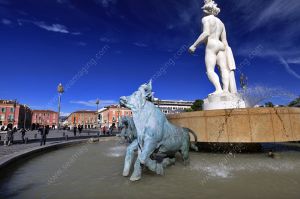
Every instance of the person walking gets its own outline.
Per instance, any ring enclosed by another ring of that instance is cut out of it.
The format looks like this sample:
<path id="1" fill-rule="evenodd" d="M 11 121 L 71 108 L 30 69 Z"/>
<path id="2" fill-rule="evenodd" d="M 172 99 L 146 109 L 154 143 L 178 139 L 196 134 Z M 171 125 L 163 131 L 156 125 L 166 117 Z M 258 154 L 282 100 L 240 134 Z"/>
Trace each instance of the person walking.
<path id="1" fill-rule="evenodd" d="M 76 137 L 77 129 L 77 128 L 75 124 L 73 129 L 74 137 Z"/>
<path id="2" fill-rule="evenodd" d="M 23 127 L 20 132 L 22 137 L 22 142 L 25 143 L 25 135 L 26 131 Z"/>
<path id="3" fill-rule="evenodd" d="M 4 142 L 4 146 L 9 146 L 10 135 L 9 131 L 11 130 L 7 127 L 6 129 L 5 127 L 6 134 L 5 135 Z"/>
<path id="4" fill-rule="evenodd" d="M 79 125 L 78 128 L 80 136 L 81 134 L 83 129 L 83 125 Z"/>
<path id="5" fill-rule="evenodd" d="M 7 146 L 9 146 L 13 144 L 13 130 L 11 128 L 7 128 L 7 139 L 8 143 L 7 141 Z"/>
<path id="6" fill-rule="evenodd" d="M 40 146 L 41 146 L 46 144 L 46 138 L 49 131 L 49 127 L 47 130 L 47 127 L 41 126 L 38 131 L 40 132 L 41 137 Z"/>

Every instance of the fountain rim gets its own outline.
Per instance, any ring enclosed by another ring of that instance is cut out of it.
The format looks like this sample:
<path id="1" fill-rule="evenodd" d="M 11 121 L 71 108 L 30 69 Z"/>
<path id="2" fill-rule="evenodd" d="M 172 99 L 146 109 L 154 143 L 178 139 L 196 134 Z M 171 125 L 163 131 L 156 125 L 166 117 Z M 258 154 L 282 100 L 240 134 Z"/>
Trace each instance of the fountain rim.
<path id="1" fill-rule="evenodd" d="M 81 140 L 76 140 L 66 141 L 58 143 L 52 143 L 48 145 L 44 146 L 39 146 L 27 149 L 23 151 L 14 153 L 4 157 L 0 159 L 0 170 L 7 168 L 14 163 L 25 158 L 29 157 L 42 152 L 42 153 L 46 153 L 52 151 L 56 149 L 59 149 L 67 147 L 71 147 L 72 145 L 76 145 L 80 144 L 89 143 L 89 140 L 91 139 L 79 139 Z M 104 138 L 100 138 L 99 141 L 107 141 L 115 139 L 115 137 L 108 137 Z"/>

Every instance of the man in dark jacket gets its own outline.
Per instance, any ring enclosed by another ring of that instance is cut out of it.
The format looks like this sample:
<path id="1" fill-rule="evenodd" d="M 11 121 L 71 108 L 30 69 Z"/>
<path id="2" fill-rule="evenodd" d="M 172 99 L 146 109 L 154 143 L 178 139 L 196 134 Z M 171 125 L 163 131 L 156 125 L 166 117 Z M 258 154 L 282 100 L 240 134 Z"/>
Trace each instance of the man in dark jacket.
<path id="1" fill-rule="evenodd" d="M 81 134 L 83 129 L 83 125 L 80 125 L 78 126 L 79 134 Z"/>
<path id="2" fill-rule="evenodd" d="M 20 132 L 22 136 L 22 142 L 25 143 L 25 135 L 26 131 L 23 127 Z"/>
<path id="3" fill-rule="evenodd" d="M 39 130 L 41 137 L 40 146 L 47 144 L 46 143 L 47 134 L 49 133 L 49 126 L 43 127 L 45 126 L 41 126 L 39 129 Z"/>
<path id="4" fill-rule="evenodd" d="M 77 129 L 76 125 L 74 125 L 73 131 L 74 133 L 75 138 L 76 137 Z"/>

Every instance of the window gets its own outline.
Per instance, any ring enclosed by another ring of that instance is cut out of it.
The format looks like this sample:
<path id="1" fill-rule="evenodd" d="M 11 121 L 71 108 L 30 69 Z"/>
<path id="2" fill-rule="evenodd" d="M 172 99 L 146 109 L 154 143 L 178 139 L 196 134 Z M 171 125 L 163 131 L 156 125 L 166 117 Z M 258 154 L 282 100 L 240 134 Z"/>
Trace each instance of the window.
<path id="1" fill-rule="evenodd" d="M 14 117 L 13 114 L 10 114 L 8 117 L 9 122 L 10 121 L 13 121 Z"/>
<path id="2" fill-rule="evenodd" d="M 0 115 L 0 120 L 3 121 L 5 120 L 5 115 Z"/>
<path id="3" fill-rule="evenodd" d="M 14 112 L 14 108 L 10 108 L 10 111 L 11 113 Z"/>
<path id="4" fill-rule="evenodd" d="M 2 108 L 2 113 L 5 113 L 6 112 L 6 108 Z"/>

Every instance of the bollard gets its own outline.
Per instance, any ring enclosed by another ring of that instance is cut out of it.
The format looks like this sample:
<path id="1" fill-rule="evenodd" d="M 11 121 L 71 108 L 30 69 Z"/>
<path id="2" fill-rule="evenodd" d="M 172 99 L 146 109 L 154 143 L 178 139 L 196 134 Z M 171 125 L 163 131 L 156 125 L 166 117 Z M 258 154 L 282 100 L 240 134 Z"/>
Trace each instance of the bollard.
<path id="1" fill-rule="evenodd" d="M 65 141 L 68 141 L 68 135 L 65 136 Z"/>
<path id="2" fill-rule="evenodd" d="M 65 132 L 63 132 L 63 137 L 65 137 Z"/>
<path id="3" fill-rule="evenodd" d="M 1 140 L 1 135 L 0 137 L 0 142 Z"/>
<path id="4" fill-rule="evenodd" d="M 27 144 L 29 139 L 28 138 L 27 136 L 25 139 L 25 144 Z"/>
<path id="5" fill-rule="evenodd" d="M 37 139 L 37 134 L 34 134 L 34 139 Z"/>

